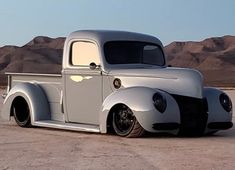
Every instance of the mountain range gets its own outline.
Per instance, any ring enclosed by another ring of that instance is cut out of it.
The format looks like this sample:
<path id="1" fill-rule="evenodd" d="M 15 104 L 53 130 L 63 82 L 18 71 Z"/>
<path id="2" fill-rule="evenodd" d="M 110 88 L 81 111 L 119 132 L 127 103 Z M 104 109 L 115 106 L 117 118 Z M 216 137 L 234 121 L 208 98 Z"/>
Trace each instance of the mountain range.
<path id="1" fill-rule="evenodd" d="M 194 68 L 200 71 L 204 77 L 204 84 L 211 86 L 235 87 L 235 36 L 225 36 L 223 37 L 215 37 L 206 39 L 200 42 L 195 42 L 191 41 L 185 42 L 174 42 L 164 47 L 168 62 L 168 64 L 177 67 L 183 67 Z M 50 73 L 54 74 L 55 73 L 60 74 L 62 67 L 61 68 L 63 48 L 65 37 L 51 38 L 43 36 L 38 36 L 23 46 L 22 47 L 12 46 L 5 46 L 0 48 L 0 85 L 2 86 L 6 85 L 7 77 L 3 74 L 6 72 L 11 72 Z"/>
<path id="2" fill-rule="evenodd" d="M 204 84 L 212 86 L 227 86 L 225 87 L 235 86 L 235 36 L 225 36 L 223 37 L 215 37 L 206 39 L 200 42 L 174 42 L 170 44 L 165 47 L 165 51 L 168 57 L 169 64 L 178 67 L 186 67 L 198 69 L 203 74 L 204 78 Z"/>

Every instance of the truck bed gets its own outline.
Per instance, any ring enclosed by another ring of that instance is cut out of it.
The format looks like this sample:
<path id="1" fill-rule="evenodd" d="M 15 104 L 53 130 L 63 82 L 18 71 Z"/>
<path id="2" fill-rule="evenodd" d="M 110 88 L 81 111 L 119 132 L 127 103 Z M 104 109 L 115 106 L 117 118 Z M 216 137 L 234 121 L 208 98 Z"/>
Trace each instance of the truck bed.
<path id="1" fill-rule="evenodd" d="M 64 121 L 64 116 L 62 112 L 62 88 L 63 90 L 62 81 L 62 75 L 60 74 L 44 74 L 26 73 L 6 73 L 8 76 L 8 87 L 7 92 L 17 84 L 20 83 L 31 83 L 39 85 L 44 91 L 47 97 L 48 101 L 50 105 L 51 115 L 51 119 L 53 120 Z"/>

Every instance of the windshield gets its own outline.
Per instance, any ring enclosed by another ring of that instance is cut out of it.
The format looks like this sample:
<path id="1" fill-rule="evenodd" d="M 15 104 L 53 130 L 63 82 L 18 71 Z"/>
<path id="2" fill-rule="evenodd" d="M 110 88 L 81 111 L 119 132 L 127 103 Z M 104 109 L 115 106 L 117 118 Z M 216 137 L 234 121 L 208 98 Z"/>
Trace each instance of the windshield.
<path id="1" fill-rule="evenodd" d="M 125 41 L 110 41 L 112 42 L 107 42 L 104 46 L 104 50 L 106 61 L 110 64 L 148 64 L 152 65 L 163 66 L 165 63 L 163 52 L 162 53 L 161 47 L 155 44 L 145 42 Z"/>

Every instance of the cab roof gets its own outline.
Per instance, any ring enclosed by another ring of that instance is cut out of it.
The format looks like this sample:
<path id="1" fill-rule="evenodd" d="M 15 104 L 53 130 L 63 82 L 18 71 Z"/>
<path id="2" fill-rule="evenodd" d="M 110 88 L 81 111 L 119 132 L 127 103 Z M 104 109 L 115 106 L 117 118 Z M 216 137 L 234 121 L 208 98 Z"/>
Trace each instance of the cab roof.
<path id="1" fill-rule="evenodd" d="M 68 36 L 66 41 L 70 41 L 74 39 L 92 40 L 98 43 L 99 44 L 104 44 L 105 42 L 112 41 L 131 41 L 150 42 L 159 45 L 162 47 L 164 47 L 163 46 L 160 40 L 157 38 L 156 37 L 144 34 L 131 32 L 124 31 L 98 30 L 79 30 L 81 31 L 77 31 L 73 32 Z"/>

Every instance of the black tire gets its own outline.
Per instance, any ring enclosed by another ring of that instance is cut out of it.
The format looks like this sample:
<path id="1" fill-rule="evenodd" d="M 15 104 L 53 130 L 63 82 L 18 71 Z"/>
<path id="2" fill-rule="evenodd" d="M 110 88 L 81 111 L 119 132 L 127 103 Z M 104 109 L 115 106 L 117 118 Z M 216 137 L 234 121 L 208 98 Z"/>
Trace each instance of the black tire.
<path id="1" fill-rule="evenodd" d="M 131 110 L 131 109 L 124 105 L 121 105 L 113 111 L 112 124 L 114 130 L 117 135 L 130 138 L 139 137 L 143 135 L 145 131 L 139 123 Z"/>
<path id="2" fill-rule="evenodd" d="M 30 111 L 29 106 L 26 100 L 22 97 L 18 97 L 14 100 L 12 108 L 13 110 L 13 115 L 17 124 L 21 127 L 30 127 L 31 125 Z"/>

